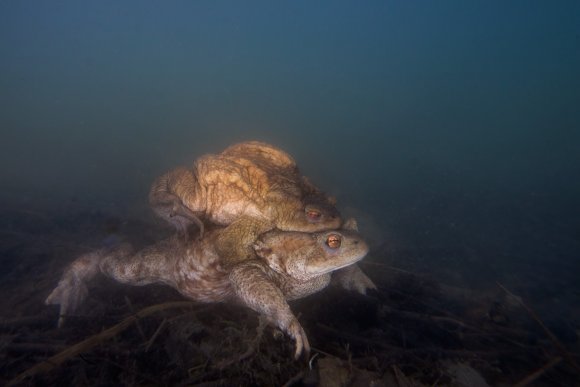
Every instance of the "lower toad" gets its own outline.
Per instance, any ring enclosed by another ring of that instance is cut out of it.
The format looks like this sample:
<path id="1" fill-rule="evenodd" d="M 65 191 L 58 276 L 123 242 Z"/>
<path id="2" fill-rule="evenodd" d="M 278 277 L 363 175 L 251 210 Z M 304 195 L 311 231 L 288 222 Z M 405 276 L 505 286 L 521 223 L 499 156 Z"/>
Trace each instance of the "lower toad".
<path id="1" fill-rule="evenodd" d="M 58 285 L 48 297 L 46 304 L 60 304 L 59 327 L 63 323 L 65 316 L 74 313 L 88 295 L 87 283 L 97 275 L 101 273 L 119 282 L 138 286 L 154 283 L 163 283 L 171 286 L 190 299 L 203 302 L 238 301 L 266 317 L 268 321 L 293 338 L 296 344 L 295 357 L 299 357 L 302 352 L 308 353 L 310 348 L 306 334 L 286 301 L 305 297 L 322 289 L 329 284 L 332 272 L 336 271 L 335 276 L 337 282 L 344 287 L 364 294 L 367 289 L 375 288 L 374 284 L 354 263 L 362 259 L 368 252 L 367 244 L 356 230 L 355 220 L 346 222 L 342 229 L 312 233 L 273 230 L 262 235 L 253 244 L 254 257 L 234 267 L 224 265 L 216 250 L 216 242 L 223 228 L 208 231 L 200 240 L 187 242 L 176 235 L 135 253 L 129 244 L 123 244 L 114 248 L 101 249 L 81 256 L 68 267 Z"/>

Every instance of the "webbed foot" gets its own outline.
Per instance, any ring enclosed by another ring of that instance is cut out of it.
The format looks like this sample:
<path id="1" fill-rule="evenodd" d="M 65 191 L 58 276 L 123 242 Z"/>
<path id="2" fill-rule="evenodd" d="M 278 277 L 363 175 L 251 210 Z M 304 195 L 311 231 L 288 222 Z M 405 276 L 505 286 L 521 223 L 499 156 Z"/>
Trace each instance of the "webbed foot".
<path id="1" fill-rule="evenodd" d="M 98 262 L 101 256 L 99 252 L 94 252 L 82 256 L 73 262 L 65 272 L 58 284 L 45 301 L 45 305 L 60 305 L 60 309 L 58 323 L 58 328 L 62 327 L 67 316 L 74 314 L 86 299 L 88 295 L 87 281 L 94 277 L 98 272 Z"/>
<path id="2" fill-rule="evenodd" d="M 86 285 L 82 281 L 78 281 L 71 277 L 67 277 L 62 279 L 57 286 L 48 297 L 45 302 L 46 305 L 60 305 L 59 317 L 58 322 L 58 327 L 61 328 L 65 321 L 66 317 L 72 315 L 82 305 L 88 294 L 88 290 Z"/>

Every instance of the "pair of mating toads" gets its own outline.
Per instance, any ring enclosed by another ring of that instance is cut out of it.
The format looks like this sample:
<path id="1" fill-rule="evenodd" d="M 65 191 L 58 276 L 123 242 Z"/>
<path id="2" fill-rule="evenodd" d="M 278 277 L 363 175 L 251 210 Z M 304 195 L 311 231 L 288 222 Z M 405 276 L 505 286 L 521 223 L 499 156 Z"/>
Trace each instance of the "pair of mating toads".
<path id="1" fill-rule="evenodd" d="M 351 219 L 343 223 L 332 199 L 318 189 L 300 174 L 295 162 L 287 153 L 270 145 L 258 142 L 243 142 L 230 147 L 221 153 L 202 156 L 194 164 L 193 168 L 177 168 L 155 180 L 150 192 L 150 203 L 155 212 L 178 229 L 176 235 L 135 253 L 129 244 L 103 249 L 81 256 L 68 267 L 58 285 L 48 297 L 46 304 L 60 304 L 59 325 L 82 304 L 88 293 L 87 283 L 100 273 L 120 282 L 135 285 L 163 283 L 173 287 L 188 298 L 204 302 L 217 302 L 236 300 L 256 311 L 296 341 L 295 358 L 310 349 L 306 334 L 286 301 L 307 296 L 326 287 L 332 280 L 345 288 L 363 293 L 376 286 L 355 264 L 367 254 L 368 246 L 358 232 L 355 221 Z M 198 226 L 198 238 L 189 238 L 188 232 L 194 223 Z"/>

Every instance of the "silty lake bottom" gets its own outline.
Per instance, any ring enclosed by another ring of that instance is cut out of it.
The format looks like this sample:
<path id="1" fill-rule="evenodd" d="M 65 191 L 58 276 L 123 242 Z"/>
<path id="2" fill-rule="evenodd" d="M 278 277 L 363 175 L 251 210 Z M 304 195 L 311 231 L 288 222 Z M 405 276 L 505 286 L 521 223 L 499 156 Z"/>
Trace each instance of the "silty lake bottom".
<path id="1" fill-rule="evenodd" d="M 90 295 L 78 316 L 69 318 L 63 328 L 57 329 L 58 308 L 44 305 L 45 298 L 56 285 L 64 268 L 77 256 L 117 240 L 128 240 L 137 248 L 152 244 L 174 232 L 147 208 L 146 191 L 125 211 L 116 211 L 108 206 L 85 206 L 76 197 L 60 203 L 6 196 L 0 219 L 0 252 L 2 259 L 1 302 L 1 381 L 36 385 L 101 385 L 105 384 L 204 385 L 377 385 L 381 386 L 434 385 L 578 385 L 579 311 L 577 304 L 579 292 L 577 222 L 568 209 L 544 196 L 511 197 L 493 196 L 433 197 L 424 202 L 383 209 L 394 220 L 387 226 L 378 226 L 367 212 L 343 207 L 343 214 L 358 216 L 361 234 L 368 235 L 373 249 L 359 266 L 379 287 L 365 296 L 332 287 L 290 305 L 303 326 L 313 347 L 310 359 L 293 361 L 293 341 L 268 327 L 259 336 L 257 315 L 251 310 L 233 304 L 167 304 L 187 300 L 169 287 L 158 285 L 131 287 L 99 277 L 90 288 Z M 158 310 L 145 309 L 159 304 Z"/>

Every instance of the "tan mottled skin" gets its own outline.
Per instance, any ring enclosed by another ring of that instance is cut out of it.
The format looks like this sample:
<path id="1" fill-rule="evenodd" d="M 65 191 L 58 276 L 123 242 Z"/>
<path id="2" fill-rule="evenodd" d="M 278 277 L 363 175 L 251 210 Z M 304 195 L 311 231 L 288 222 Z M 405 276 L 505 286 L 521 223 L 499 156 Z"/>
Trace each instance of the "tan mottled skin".
<path id="1" fill-rule="evenodd" d="M 135 253 L 128 244 L 112 249 L 103 249 L 80 257 L 69 266 L 58 285 L 46 300 L 46 304 L 60 304 L 60 326 L 66 314 L 71 314 L 82 302 L 87 295 L 86 284 L 100 272 L 120 282 L 135 285 L 144 285 L 152 283 L 163 283 L 173 287 L 187 297 L 202 302 L 217 302 L 237 300 L 266 317 L 272 323 L 296 340 L 296 358 L 304 351 L 308 352 L 310 347 L 305 333 L 286 301 L 307 296 L 322 289 L 329 283 L 331 272 L 336 270 L 350 272 L 351 265 L 365 256 L 369 248 L 358 232 L 351 229 L 344 229 L 314 233 L 271 231 L 260 236 L 253 245 L 254 257 L 239 265 L 224 265 L 215 247 L 220 234 L 225 229 L 218 229 L 206 233 L 203 238 L 193 242 L 184 242 L 182 238 L 175 236 Z M 353 281 L 361 283 L 359 287 L 345 287 L 363 292 L 375 286 L 357 267 Z"/>
<path id="2" fill-rule="evenodd" d="M 333 199 L 325 195 L 300 174 L 295 162 L 287 153 L 270 145 L 254 141 L 232 145 L 221 153 L 202 156 L 194 164 L 193 168 L 178 167 L 157 179 L 151 187 L 149 198 L 155 212 L 183 233 L 193 221 L 203 228 L 201 220 L 228 227 L 222 232 L 217 244 L 217 248 L 224 261 L 233 264 L 245 260 L 252 256 L 251 246 L 258 236 L 276 228 L 280 230 L 311 232 L 339 228 L 341 220 Z"/>

